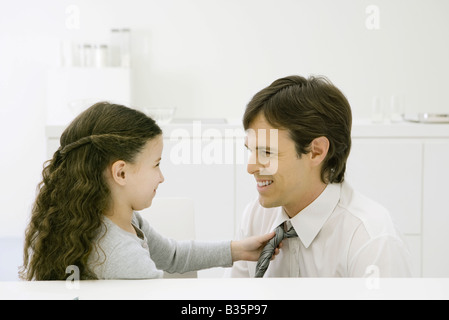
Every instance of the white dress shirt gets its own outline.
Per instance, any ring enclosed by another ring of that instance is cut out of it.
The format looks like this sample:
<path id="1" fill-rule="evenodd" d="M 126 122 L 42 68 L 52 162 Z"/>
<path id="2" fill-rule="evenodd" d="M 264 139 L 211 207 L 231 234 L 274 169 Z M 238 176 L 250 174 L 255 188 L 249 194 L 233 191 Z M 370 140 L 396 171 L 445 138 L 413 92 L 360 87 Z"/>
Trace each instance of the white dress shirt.
<path id="1" fill-rule="evenodd" d="M 409 252 L 404 242 L 395 228 L 388 212 L 384 207 L 356 192 L 352 188 L 346 181 L 341 184 L 329 184 L 319 197 L 294 217 L 290 219 L 282 207 L 270 208 L 263 208 L 257 198 L 246 207 L 239 233 L 240 238 L 264 234 L 272 231 L 282 223 L 286 222 L 288 227 L 292 225 L 298 234 L 298 238 L 285 239 L 279 254 L 270 264 L 264 277 L 359 277 L 368 276 L 391 277 L 411 277 L 411 260 Z M 235 263 L 233 267 L 228 274 L 232 277 L 254 277 L 256 262 L 239 261 Z"/>

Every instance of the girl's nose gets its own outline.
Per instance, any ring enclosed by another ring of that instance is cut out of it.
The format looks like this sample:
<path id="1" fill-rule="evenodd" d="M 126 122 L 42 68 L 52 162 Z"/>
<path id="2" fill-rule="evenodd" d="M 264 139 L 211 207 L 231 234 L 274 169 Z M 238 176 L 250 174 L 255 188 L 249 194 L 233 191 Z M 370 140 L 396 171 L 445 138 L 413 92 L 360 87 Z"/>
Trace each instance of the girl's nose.
<path id="1" fill-rule="evenodd" d="M 158 183 L 162 183 L 165 181 L 164 174 L 163 176 L 162 172 L 160 172 L 160 182 Z"/>

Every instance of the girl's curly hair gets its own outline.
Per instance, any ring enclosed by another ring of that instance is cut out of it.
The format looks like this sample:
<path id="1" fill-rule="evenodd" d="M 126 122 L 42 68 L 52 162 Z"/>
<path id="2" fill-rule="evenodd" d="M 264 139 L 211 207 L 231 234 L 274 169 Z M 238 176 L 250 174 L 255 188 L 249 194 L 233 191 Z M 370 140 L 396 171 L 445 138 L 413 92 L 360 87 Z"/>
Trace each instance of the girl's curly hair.
<path id="1" fill-rule="evenodd" d="M 24 262 L 19 274 L 23 280 L 62 280 L 67 279 L 66 268 L 74 264 L 79 268 L 81 279 L 92 279 L 96 278 L 87 265 L 88 258 L 93 249 L 93 242 L 99 235 L 103 222 L 102 218 L 110 203 L 110 191 L 104 176 L 105 169 L 115 161 L 122 160 L 132 163 L 147 142 L 163 133 L 155 121 L 139 111 L 120 105 L 100 101 L 82 113 L 66 128 L 60 139 L 60 148 L 54 153 L 53 158 L 45 163 L 42 175 L 44 180 L 38 184 L 37 196 L 32 209 L 31 219 L 25 234 Z"/>

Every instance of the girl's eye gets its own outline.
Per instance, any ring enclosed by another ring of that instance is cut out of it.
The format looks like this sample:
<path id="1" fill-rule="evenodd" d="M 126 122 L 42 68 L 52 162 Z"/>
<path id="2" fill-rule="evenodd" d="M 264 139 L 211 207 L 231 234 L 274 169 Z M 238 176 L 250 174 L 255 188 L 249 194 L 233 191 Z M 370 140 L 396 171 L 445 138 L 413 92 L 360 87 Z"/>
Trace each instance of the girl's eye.
<path id="1" fill-rule="evenodd" d="M 155 166 L 158 167 L 160 166 L 160 162 Z"/>

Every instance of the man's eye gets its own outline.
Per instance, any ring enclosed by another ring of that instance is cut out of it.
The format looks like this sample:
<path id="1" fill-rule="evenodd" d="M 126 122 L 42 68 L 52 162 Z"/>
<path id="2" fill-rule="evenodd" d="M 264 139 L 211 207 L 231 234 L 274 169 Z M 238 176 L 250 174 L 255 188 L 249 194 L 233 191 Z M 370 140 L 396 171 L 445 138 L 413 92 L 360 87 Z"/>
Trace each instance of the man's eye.
<path id="1" fill-rule="evenodd" d="M 259 155 L 262 156 L 267 157 L 271 157 L 272 155 L 272 153 L 268 151 L 261 151 L 263 150 L 259 151 Z"/>

